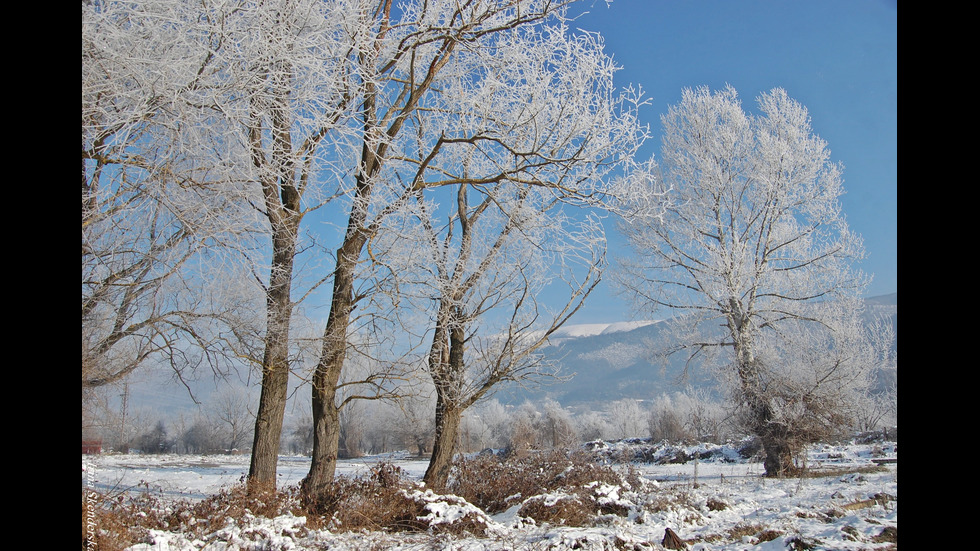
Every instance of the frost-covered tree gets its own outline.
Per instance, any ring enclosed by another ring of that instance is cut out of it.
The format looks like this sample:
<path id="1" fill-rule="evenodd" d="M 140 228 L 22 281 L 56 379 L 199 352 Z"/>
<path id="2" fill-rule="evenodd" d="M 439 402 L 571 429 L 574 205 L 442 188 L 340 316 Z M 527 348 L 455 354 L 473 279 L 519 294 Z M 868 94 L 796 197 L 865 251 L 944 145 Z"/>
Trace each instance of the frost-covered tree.
<path id="1" fill-rule="evenodd" d="M 576 415 L 574 419 L 576 430 L 582 439 L 586 441 L 603 440 L 611 437 L 612 431 L 612 425 L 603 413 L 597 411 L 587 410 Z"/>
<path id="2" fill-rule="evenodd" d="M 604 241 L 596 226 L 588 226 L 588 233 L 568 234 L 582 228 L 566 228 L 563 217 L 551 214 L 535 200 L 536 190 L 514 184 L 481 196 L 480 204 L 469 205 L 466 186 L 460 186 L 456 207 L 441 240 L 431 233 L 433 255 L 431 283 L 434 298 L 438 298 L 427 368 L 436 392 L 436 436 L 433 454 L 425 480 L 428 485 L 445 484 L 463 413 L 505 381 L 532 381 L 540 377 L 556 375 L 557 366 L 544 361 L 535 351 L 575 312 L 597 282 Z M 552 277 L 567 284 L 567 303 L 550 312 L 537 298 Z"/>
<path id="3" fill-rule="evenodd" d="M 228 267 L 221 254 L 225 240 L 246 230 L 251 222 L 244 203 L 228 191 L 228 180 L 186 146 L 196 122 L 187 119 L 184 107 L 210 66 L 207 50 L 187 41 L 184 29 L 165 23 L 190 17 L 186 5 L 158 2 L 131 4 L 99 2 L 82 4 L 82 83 L 81 90 L 82 388 L 89 389 L 123 380 L 142 364 L 170 364 L 177 375 L 204 362 L 222 369 L 217 320 L 235 310 L 237 299 L 213 284 L 213 273 Z"/>
<path id="4" fill-rule="evenodd" d="M 646 423 L 647 414 L 639 401 L 632 399 L 621 399 L 609 405 L 608 415 L 615 437 L 620 438 L 633 438 L 638 437 L 643 434 Z"/>
<path id="5" fill-rule="evenodd" d="M 689 387 L 682 392 L 678 392 L 674 401 L 683 416 L 685 426 L 690 435 L 699 441 L 706 441 L 721 443 L 725 423 L 727 415 L 724 406 L 719 399 L 711 397 L 705 387 Z"/>
<path id="6" fill-rule="evenodd" d="M 390 1 L 363 2 L 348 34 L 352 39 L 350 78 L 360 83 L 356 100 L 360 131 L 353 154 L 357 160 L 345 187 L 345 233 L 336 252 L 330 310 L 323 336 L 323 349 L 313 378 L 314 452 L 310 472 L 302 485 L 307 496 L 314 495 L 332 481 L 336 464 L 338 407 L 336 385 L 343 370 L 354 309 L 371 302 L 358 269 L 401 274 L 388 265 L 392 243 L 418 246 L 390 231 L 393 222 L 419 202 L 426 204 L 438 190 L 449 189 L 452 198 L 472 192 L 476 196 L 455 214 L 470 218 L 486 198 L 488 205 L 505 211 L 523 189 L 552 201 L 594 204 L 614 189 L 608 172 L 628 161 L 646 134 L 634 117 L 639 98 L 628 93 L 620 95 L 610 86 L 613 66 L 596 35 L 571 32 L 563 18 L 565 2 L 547 0 L 476 2 L 437 1 L 407 2 L 394 9 Z M 524 311 L 511 300 L 509 313 L 516 323 L 504 337 L 470 349 L 484 355 L 486 368 L 527 360 L 532 347 L 515 348 L 531 325 Z M 565 319 L 595 280 L 596 258 L 572 284 L 574 296 L 567 311 L 553 319 Z M 445 303 L 449 312 L 464 306 L 454 293 L 464 287 L 439 287 L 434 299 Z M 515 298 L 529 307 L 538 281 L 525 270 L 512 272 L 529 283 Z M 480 275 L 482 288 L 492 281 L 499 262 Z M 463 325 L 436 321 L 436 331 L 466 329 Z M 448 347 L 446 356 L 465 353 Z"/>
<path id="7" fill-rule="evenodd" d="M 683 415 L 669 395 L 663 394 L 654 400 L 648 418 L 649 433 L 652 439 L 658 441 L 678 442 L 687 436 L 682 419 Z"/>
<path id="8" fill-rule="evenodd" d="M 490 399 L 476 405 L 471 411 L 475 415 L 479 415 L 481 421 L 488 431 L 488 446 L 496 448 L 501 448 L 506 447 L 511 420 L 512 415 L 508 408 L 500 403 L 497 399 Z"/>
<path id="9" fill-rule="evenodd" d="M 826 143 L 812 132 L 808 111 L 779 88 L 758 97 L 759 114 L 746 115 L 733 88 L 712 92 L 706 88 L 684 90 L 682 100 L 662 117 L 664 129 L 660 177 L 649 184 L 668 193 L 669 207 L 662 215 L 624 219 L 621 228 L 631 243 L 634 256 L 624 261 L 623 283 L 640 309 L 673 309 L 689 331 L 678 340 L 675 350 L 687 350 L 690 360 L 717 360 L 715 364 L 749 430 L 760 437 L 766 450 L 766 475 L 777 476 L 789 471 L 794 453 L 815 427 L 846 422 L 841 407 L 848 396 L 866 384 L 866 367 L 859 358 L 867 348 L 854 321 L 865 279 L 851 264 L 863 255 L 861 239 L 849 230 L 838 200 L 843 191 L 840 165 L 831 162 Z"/>
<path id="10" fill-rule="evenodd" d="M 95 184 L 102 193 L 113 192 L 105 183 L 107 173 L 131 188 L 142 182 L 156 203 L 124 220 L 130 225 L 116 224 L 121 234 L 142 238 L 148 245 L 116 248 L 137 257 L 112 256 L 121 270 L 160 279 L 161 268 L 187 261 L 188 245 L 202 243 L 198 226 L 187 230 L 187 215 L 157 208 L 177 199 L 200 210 L 213 205 L 212 195 L 240 209 L 208 218 L 234 226 L 219 239 L 204 243 L 207 253 L 225 247 L 235 251 L 237 266 L 205 264 L 212 271 L 192 283 L 206 282 L 245 303 L 215 340 L 221 351 L 259 369 L 262 379 L 248 482 L 274 485 L 290 371 L 299 364 L 302 342 L 292 330 L 302 302 L 332 277 L 332 269 L 314 270 L 333 243 L 328 232 L 300 231 L 309 216 L 352 190 L 364 136 L 360 116 L 366 79 L 355 75 L 360 57 L 375 47 L 369 31 L 376 3 L 357 0 L 200 3 L 186 0 L 152 0 L 138 3 L 83 2 L 83 233 L 88 223 L 96 236 L 106 231 L 88 220 L 98 197 Z M 129 341 L 140 355 L 162 339 L 149 330 L 169 326 L 157 322 Z M 102 353 L 104 338 L 82 348 L 87 357 Z M 153 299 L 183 296 L 155 285 Z M 209 192 L 208 201 L 182 200 L 193 192 Z M 123 289 L 130 295 L 149 287 L 139 281 Z M 122 292 L 116 303 L 127 307 L 135 302 Z M 123 206 L 142 204 L 117 193 Z M 114 328 L 111 311 L 102 326 Z M 165 353 L 178 349 L 169 337 Z M 83 319 L 90 318 L 83 299 Z M 162 189 L 157 180 L 172 185 Z"/>
<path id="11" fill-rule="evenodd" d="M 212 192 L 234 212 L 204 219 L 234 226 L 202 249 L 210 253 L 226 246 L 240 255 L 242 269 L 208 263 L 209 275 L 198 279 L 236 298 L 235 321 L 217 335 L 221 351 L 262 370 L 249 484 L 274 485 L 289 378 L 310 342 L 297 338 L 294 324 L 304 313 L 300 306 L 323 285 L 330 310 L 315 342 L 318 353 L 312 372 L 313 458 L 302 488 L 309 498 L 333 481 L 341 431 L 340 410 L 348 401 L 342 376 L 352 354 L 365 355 L 358 342 L 400 355 L 418 344 L 424 332 L 398 326 L 401 291 L 419 271 L 400 271 L 394 250 L 413 246 L 391 229 L 419 204 L 433 204 L 440 189 L 473 193 L 472 207 L 487 198 L 506 217 L 518 212 L 506 206 L 520 189 L 537 208 L 552 203 L 597 205 L 617 190 L 609 174 L 632 161 L 632 154 L 646 135 L 635 116 L 640 94 L 615 92 L 610 83 L 614 67 L 596 34 L 571 31 L 564 17 L 565 0 L 422 1 L 360 0 L 284 0 L 208 3 L 185 0 L 152 0 L 137 3 L 83 2 L 86 103 L 100 106 L 83 112 L 83 215 L 91 211 L 93 182 L 112 147 L 139 144 L 139 154 L 125 157 L 134 164 L 117 182 L 153 181 L 145 175 L 158 175 L 175 184 L 182 194 Z M 597 282 L 597 240 L 571 259 L 588 260 L 571 284 L 572 294 Z M 168 236 L 144 223 L 157 218 L 139 212 L 140 234 L 169 245 Z M 392 378 L 370 376 L 359 388 L 387 394 Z M 512 273 L 527 280 L 526 294 L 544 282 L 525 265 Z M 508 351 L 526 336 L 514 330 L 496 351 Z M 512 307 L 518 327 L 535 317 Z M 114 313 L 109 310 L 98 327 L 114 327 Z M 211 200 L 184 203 L 214 211 Z M 405 367 L 397 362 L 375 362 L 375 366 Z M 371 336 L 355 343 L 351 335 Z M 160 192 L 155 197 L 184 197 Z"/>
<path id="12" fill-rule="evenodd" d="M 531 450 L 541 448 L 542 442 L 540 430 L 542 415 L 534 405 L 526 401 L 514 413 L 511 417 L 511 424 L 507 447 L 510 453 L 518 457 L 526 456 Z"/>
<path id="13" fill-rule="evenodd" d="M 575 444 L 578 440 L 578 436 L 570 412 L 563 408 L 559 402 L 548 398 L 543 404 L 543 430 L 546 442 L 549 442 L 552 448 L 568 448 Z"/>

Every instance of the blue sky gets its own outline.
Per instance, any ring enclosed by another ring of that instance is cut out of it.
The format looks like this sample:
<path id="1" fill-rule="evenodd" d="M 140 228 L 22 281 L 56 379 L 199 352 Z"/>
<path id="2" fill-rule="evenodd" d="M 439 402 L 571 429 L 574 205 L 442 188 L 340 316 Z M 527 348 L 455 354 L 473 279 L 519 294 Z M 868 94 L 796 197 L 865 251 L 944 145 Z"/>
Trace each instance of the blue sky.
<path id="1" fill-rule="evenodd" d="M 844 163 L 844 212 L 852 229 L 863 236 L 868 257 L 859 267 L 875 277 L 866 295 L 871 296 L 897 292 L 897 1 L 889 0 L 614 0 L 610 4 L 597 0 L 576 7 L 589 11 L 576 21 L 576 27 L 603 34 L 607 51 L 623 68 L 616 77 L 618 86 L 639 85 L 653 101 L 644 114 L 654 135 L 643 156 L 660 153 L 660 115 L 680 100 L 682 88 L 706 85 L 715 90 L 730 84 L 739 92 L 745 111 L 754 111 L 755 96 L 778 86 L 809 109 L 813 130 L 828 143 L 833 161 Z M 647 317 L 641 314 L 632 317 L 629 304 L 614 295 L 611 285 L 604 281 L 572 323 L 600 323 Z M 621 253 L 619 236 L 610 236 L 613 254 Z"/>

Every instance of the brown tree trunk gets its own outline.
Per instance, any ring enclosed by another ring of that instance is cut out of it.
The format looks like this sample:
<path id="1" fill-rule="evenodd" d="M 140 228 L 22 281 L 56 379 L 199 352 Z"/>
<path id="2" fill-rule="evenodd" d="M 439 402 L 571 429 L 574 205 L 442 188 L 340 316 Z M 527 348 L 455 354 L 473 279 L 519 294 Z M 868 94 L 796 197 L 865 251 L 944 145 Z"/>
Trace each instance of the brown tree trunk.
<path id="1" fill-rule="evenodd" d="M 446 403 L 443 399 L 437 396 L 435 440 L 429 464 L 423 478 L 426 486 L 436 490 L 444 489 L 448 481 L 450 471 L 458 440 L 462 411 L 450 403 Z"/>
<path id="2" fill-rule="evenodd" d="M 313 415 L 314 419 L 313 440 L 313 451 L 310 471 L 301 483 L 302 497 L 305 504 L 310 505 L 315 504 L 318 499 L 331 484 L 334 478 L 339 449 L 339 436 L 340 430 L 339 409 L 335 404 L 336 389 L 334 385 L 321 392 L 314 388 L 313 395 Z M 328 378 L 325 374 L 321 376 L 315 374 L 314 385 L 329 385 L 323 381 Z"/>
<path id="3" fill-rule="evenodd" d="M 767 423 L 756 431 L 759 436 L 766 454 L 764 464 L 766 477 L 774 478 L 799 475 L 799 470 L 796 466 L 794 460 L 797 450 L 791 438 L 788 428 L 781 424 L 773 422 L 769 413 Z"/>
<path id="4" fill-rule="evenodd" d="M 754 353 L 754 338 L 752 321 L 743 313 L 743 308 L 736 299 L 731 298 L 728 325 L 735 344 L 735 356 L 738 369 L 741 397 L 748 407 L 752 432 L 760 438 L 766 455 L 764 462 L 767 477 L 781 477 L 795 473 L 793 459 L 795 452 L 788 427 L 775 421 L 775 417 L 765 392 L 761 385 L 761 372 L 763 368 Z"/>
<path id="5" fill-rule="evenodd" d="M 266 292 L 267 306 L 267 321 L 262 369 L 262 388 L 257 412 L 248 480 L 249 486 L 273 488 L 275 484 L 283 420 L 288 390 L 289 366 L 288 362 L 291 315 L 292 311 L 291 290 L 299 228 L 302 218 L 299 191 L 293 186 L 295 174 L 290 157 L 292 153 L 287 114 L 289 67 L 273 76 L 274 114 L 271 120 L 274 137 L 271 157 L 266 155 L 266 149 L 263 145 L 261 107 L 253 110 L 249 133 L 252 162 L 261 175 L 261 188 L 272 234 L 272 258 L 269 286 Z"/>
<path id="6" fill-rule="evenodd" d="M 458 321 L 459 315 L 450 308 L 441 308 L 440 314 L 437 318 L 437 327 L 430 358 L 430 372 L 433 378 L 437 395 L 435 437 L 432 456 L 423 479 L 427 486 L 440 490 L 446 487 L 458 440 L 462 413 L 466 406 L 462 404 L 460 395 L 465 367 L 464 360 L 465 328 Z"/>
<path id="7" fill-rule="evenodd" d="M 308 504 L 315 503 L 317 498 L 334 480 L 339 448 L 340 428 L 339 406 L 336 402 L 337 388 L 346 356 L 347 333 L 354 304 L 353 286 L 355 266 L 365 239 L 355 232 L 337 252 L 337 267 L 334 274 L 334 285 L 330 312 L 325 330 L 320 361 L 313 375 L 312 401 L 313 405 L 313 453 L 310 470 L 302 483 L 303 498 Z"/>
<path id="8" fill-rule="evenodd" d="M 749 406 L 752 417 L 752 427 L 754 434 L 760 438 L 765 454 L 764 464 L 766 477 L 775 478 L 798 474 L 794 461 L 796 451 L 789 428 L 783 424 L 775 421 L 773 411 L 764 398 L 757 393 L 748 397 Z"/>
<path id="9" fill-rule="evenodd" d="M 299 225 L 298 218 L 289 218 L 273 225 L 273 261 L 267 298 L 267 323 L 262 374 L 262 386 L 259 405 L 257 412 L 248 480 L 250 486 L 271 488 L 275 486 L 284 412 L 287 398 L 289 369 L 288 360 L 289 332 L 292 307 L 290 295 L 294 257 Z"/>

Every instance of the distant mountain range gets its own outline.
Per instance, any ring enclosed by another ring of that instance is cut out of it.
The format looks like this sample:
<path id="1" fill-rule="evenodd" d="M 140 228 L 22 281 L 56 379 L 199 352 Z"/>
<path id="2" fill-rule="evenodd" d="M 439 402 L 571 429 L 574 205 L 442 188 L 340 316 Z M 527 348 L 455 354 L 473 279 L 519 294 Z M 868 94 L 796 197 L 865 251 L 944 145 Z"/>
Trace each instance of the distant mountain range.
<path id="1" fill-rule="evenodd" d="M 545 357 L 561 364 L 561 376 L 572 376 L 567 380 L 525 388 L 505 385 L 493 395 L 502 403 L 518 405 L 527 400 L 535 402 L 545 398 L 554 399 L 566 406 L 601 409 L 603 404 L 625 398 L 652 400 L 660 395 L 684 390 L 689 385 L 714 389 L 714 383 L 703 369 L 691 368 L 685 381 L 680 379 L 684 369 L 684 355 L 676 355 L 665 367 L 653 356 L 658 343 L 663 341 L 662 332 L 668 328 L 670 321 L 634 321 L 608 324 L 582 324 L 563 327 L 551 339 L 551 344 L 542 351 Z M 210 394 L 228 381 L 219 382 L 204 374 L 186 381 L 188 387 L 174 380 L 172 372 L 165 369 L 140 371 L 132 376 L 126 390 L 132 408 L 145 408 L 163 414 L 171 414 L 194 406 L 186 390 L 191 389 L 202 403 L 207 403 Z M 897 293 L 866 299 L 866 318 L 889 317 L 897 329 Z M 250 384 L 257 395 L 254 379 Z M 118 402 L 121 395 L 112 397 Z"/>
<path id="2" fill-rule="evenodd" d="M 715 388 L 715 383 L 705 371 L 696 367 L 688 370 L 687 378 L 683 380 L 685 358 L 683 354 L 677 354 L 665 365 L 654 357 L 657 344 L 664 341 L 662 334 L 671 322 L 667 320 L 575 325 L 564 327 L 552 337 L 550 346 L 541 351 L 545 357 L 562 365 L 561 375 L 574 375 L 568 380 L 526 389 L 515 386 L 504 387 L 494 396 L 503 403 L 519 404 L 527 400 L 535 401 L 550 397 L 565 406 L 599 407 L 599 403 L 628 398 L 643 400 L 650 400 L 664 393 L 670 394 L 684 390 L 687 386 Z M 881 317 L 890 318 L 897 332 L 897 293 L 867 298 L 864 318 L 869 321 Z M 892 375 L 888 374 L 882 384 Z"/>

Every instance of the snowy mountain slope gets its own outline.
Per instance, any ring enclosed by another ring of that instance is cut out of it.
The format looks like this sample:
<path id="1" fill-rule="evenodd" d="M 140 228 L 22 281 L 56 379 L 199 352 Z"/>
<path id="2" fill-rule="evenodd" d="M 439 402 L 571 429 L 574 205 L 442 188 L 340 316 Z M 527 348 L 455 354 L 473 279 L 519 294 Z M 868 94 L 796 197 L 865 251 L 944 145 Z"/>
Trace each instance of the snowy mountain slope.
<path id="1" fill-rule="evenodd" d="M 709 373 L 692 365 L 685 375 L 685 356 L 677 353 L 664 367 L 655 356 L 659 344 L 663 342 L 663 332 L 669 329 L 670 320 L 652 321 L 573 325 L 562 328 L 541 352 L 549 360 L 559 362 L 562 376 L 572 376 L 570 380 L 528 389 L 516 387 L 505 388 L 496 395 L 501 402 L 519 404 L 526 400 L 537 401 L 546 398 L 554 399 L 566 406 L 585 406 L 627 398 L 642 400 L 650 400 L 664 393 L 670 394 L 683 390 L 689 385 L 713 390 L 715 385 Z M 889 319 L 897 330 L 897 293 L 867 299 L 864 317 L 869 322 L 878 318 Z M 888 373 L 881 384 L 887 384 L 895 374 Z"/>

